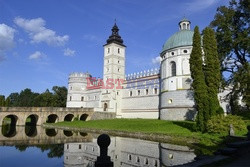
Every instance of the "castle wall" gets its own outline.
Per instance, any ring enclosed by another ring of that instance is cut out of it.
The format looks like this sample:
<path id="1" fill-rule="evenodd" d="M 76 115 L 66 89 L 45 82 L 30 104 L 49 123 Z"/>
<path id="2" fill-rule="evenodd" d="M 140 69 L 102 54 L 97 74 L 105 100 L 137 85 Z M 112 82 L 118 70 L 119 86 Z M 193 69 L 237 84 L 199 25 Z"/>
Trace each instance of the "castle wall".
<path id="1" fill-rule="evenodd" d="M 191 90 L 179 90 L 175 91 L 170 91 L 162 92 L 160 101 L 161 105 L 160 119 L 167 120 L 194 120 L 195 112 L 193 108 L 194 104 L 193 98 L 193 94 Z"/>
<path id="2" fill-rule="evenodd" d="M 160 92 L 159 83 L 159 79 L 158 72 L 156 69 L 156 74 L 152 73 L 154 74 L 150 76 L 140 77 L 141 78 L 128 79 L 123 86 L 124 88 L 122 91 L 121 115 L 118 117 L 127 118 L 146 118 L 157 119 L 159 116 L 159 90 Z"/>

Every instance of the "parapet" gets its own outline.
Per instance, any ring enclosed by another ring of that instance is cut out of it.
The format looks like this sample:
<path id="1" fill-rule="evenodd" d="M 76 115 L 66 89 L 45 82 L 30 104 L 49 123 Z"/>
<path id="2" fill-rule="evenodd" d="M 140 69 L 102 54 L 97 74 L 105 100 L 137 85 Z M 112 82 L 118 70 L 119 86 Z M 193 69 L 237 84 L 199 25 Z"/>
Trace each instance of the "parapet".
<path id="1" fill-rule="evenodd" d="M 147 70 L 147 71 L 145 70 L 140 72 L 128 74 L 129 75 L 125 75 L 125 79 L 127 80 L 131 80 L 141 78 L 150 76 L 157 75 L 160 73 L 160 69 L 158 68 L 154 68 L 156 69 Z"/>
<path id="2" fill-rule="evenodd" d="M 69 82 L 87 82 L 86 78 L 92 77 L 87 71 L 86 73 L 80 72 L 74 72 L 70 74 L 69 77 Z"/>

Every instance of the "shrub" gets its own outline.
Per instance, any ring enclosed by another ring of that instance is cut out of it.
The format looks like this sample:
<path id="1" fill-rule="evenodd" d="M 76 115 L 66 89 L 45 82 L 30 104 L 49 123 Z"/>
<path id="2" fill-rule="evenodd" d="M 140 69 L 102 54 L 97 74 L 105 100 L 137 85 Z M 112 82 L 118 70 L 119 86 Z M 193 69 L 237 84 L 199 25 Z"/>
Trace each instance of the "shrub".
<path id="1" fill-rule="evenodd" d="M 219 107 L 216 112 L 218 114 L 224 114 L 224 111 L 222 107 Z"/>
<path id="2" fill-rule="evenodd" d="M 245 123 L 240 116 L 230 115 L 225 116 L 223 115 L 218 115 L 211 117 L 207 124 L 207 130 L 209 133 L 213 133 L 228 134 L 230 125 L 231 123 L 233 126 L 234 131 L 237 132 L 241 131 L 246 130 L 246 125 Z"/>

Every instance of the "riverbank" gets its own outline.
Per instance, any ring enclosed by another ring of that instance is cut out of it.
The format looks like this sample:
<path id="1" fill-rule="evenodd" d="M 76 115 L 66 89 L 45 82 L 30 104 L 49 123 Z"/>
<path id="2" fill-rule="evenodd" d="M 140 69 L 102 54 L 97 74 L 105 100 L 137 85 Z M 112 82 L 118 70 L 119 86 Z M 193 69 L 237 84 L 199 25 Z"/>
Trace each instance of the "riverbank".
<path id="1" fill-rule="evenodd" d="M 85 122 L 81 121 L 65 122 L 61 122 L 53 124 L 44 124 L 43 126 L 47 128 L 55 128 L 67 130 L 78 131 L 93 133 L 106 133 L 110 135 L 116 136 L 137 138 L 142 139 L 177 144 L 182 145 L 186 145 L 196 150 L 197 154 L 211 154 L 219 148 L 224 146 L 225 141 L 227 141 L 227 137 L 222 135 L 216 134 L 212 134 L 196 132 L 194 130 L 194 122 L 188 121 L 167 121 L 147 119 L 114 119 L 110 120 L 87 121 Z"/>

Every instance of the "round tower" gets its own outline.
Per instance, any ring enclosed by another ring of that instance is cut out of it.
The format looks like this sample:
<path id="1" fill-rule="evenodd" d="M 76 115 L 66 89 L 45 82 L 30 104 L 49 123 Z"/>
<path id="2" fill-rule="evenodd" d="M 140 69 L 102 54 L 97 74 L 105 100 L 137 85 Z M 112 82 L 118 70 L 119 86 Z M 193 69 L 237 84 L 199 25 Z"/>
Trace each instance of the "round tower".
<path id="1" fill-rule="evenodd" d="M 179 31 L 172 35 L 165 43 L 163 47 L 162 51 L 160 55 L 162 59 L 161 62 L 161 83 L 160 106 L 160 119 L 167 120 L 190 120 L 194 119 L 194 114 L 193 107 L 194 103 L 192 93 L 190 89 L 191 81 L 191 77 L 189 63 L 190 54 L 192 50 L 192 43 L 193 31 L 190 30 L 190 26 L 191 22 L 186 19 L 184 19 L 179 22 Z"/>
<path id="2" fill-rule="evenodd" d="M 86 92 L 87 82 L 87 78 L 89 78 L 92 76 L 88 73 L 78 73 L 74 72 L 76 73 L 72 73 L 69 75 L 68 86 L 68 90 L 67 103 L 66 107 L 86 107 L 85 100 L 86 102 L 86 97 L 84 97 L 84 93 Z"/>

